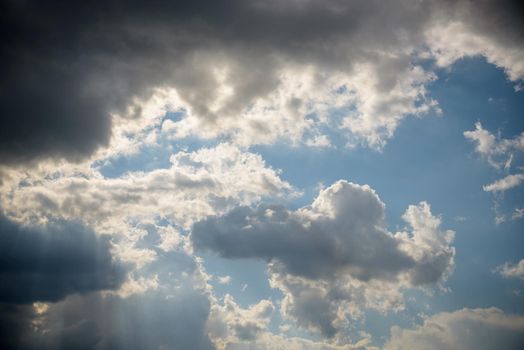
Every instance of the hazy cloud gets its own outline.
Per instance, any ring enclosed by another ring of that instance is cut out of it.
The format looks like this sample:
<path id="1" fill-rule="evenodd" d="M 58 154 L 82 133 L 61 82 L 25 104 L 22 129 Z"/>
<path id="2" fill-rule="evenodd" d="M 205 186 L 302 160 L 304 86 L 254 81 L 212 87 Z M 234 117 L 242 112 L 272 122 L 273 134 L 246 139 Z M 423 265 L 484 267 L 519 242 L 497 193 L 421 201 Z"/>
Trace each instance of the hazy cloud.
<path id="1" fill-rule="evenodd" d="M 31 303 L 37 301 L 58 301 L 69 294 L 78 293 L 85 293 L 98 290 L 116 289 L 121 285 L 125 277 L 125 268 L 120 264 L 114 262 L 110 250 L 111 246 L 107 237 L 97 235 L 89 229 L 78 223 L 61 221 L 52 222 L 40 227 L 21 225 L 0 216 L 0 302 L 9 303 Z"/>
<path id="2" fill-rule="evenodd" d="M 523 259 L 518 262 L 519 263 L 514 264 L 506 262 L 506 263 L 496 268 L 496 271 L 502 275 L 503 277 L 510 278 L 518 278 L 524 280 L 524 259 Z"/>
<path id="3" fill-rule="evenodd" d="M 509 175 L 505 177 L 490 184 L 483 186 L 484 191 L 491 192 L 503 192 L 510 189 L 520 185 L 524 179 L 524 174 L 515 174 L 513 175 Z"/>
<path id="4" fill-rule="evenodd" d="M 516 315 L 507 314 L 498 308 L 470 309 L 466 308 L 458 311 L 439 313 L 426 319 L 423 324 L 412 329 L 402 329 L 398 327 L 393 327 L 391 337 L 384 347 L 387 350 L 413 349 L 436 350 L 460 349 L 467 350 L 481 350 L 502 349 L 514 350 L 521 349 L 524 342 L 524 317 Z"/>

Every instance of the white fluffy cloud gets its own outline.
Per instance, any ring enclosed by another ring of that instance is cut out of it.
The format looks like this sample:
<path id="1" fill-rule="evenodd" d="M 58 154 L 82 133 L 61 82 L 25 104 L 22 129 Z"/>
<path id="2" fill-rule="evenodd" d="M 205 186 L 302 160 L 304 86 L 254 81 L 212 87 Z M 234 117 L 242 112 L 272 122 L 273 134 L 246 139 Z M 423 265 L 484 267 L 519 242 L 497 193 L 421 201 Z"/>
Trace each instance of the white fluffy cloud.
<path id="1" fill-rule="evenodd" d="M 211 308 L 207 326 L 209 336 L 218 350 L 277 350 L 284 349 L 307 350 L 369 350 L 376 349 L 368 346 L 371 342 L 370 336 L 362 331 L 361 338 L 354 344 L 350 343 L 347 338 L 343 345 L 294 337 L 290 337 L 283 334 L 275 334 L 268 328 L 275 308 L 272 302 L 264 299 L 254 304 L 244 308 L 237 304 L 231 295 L 226 294 L 222 302 L 215 301 Z"/>
<path id="2" fill-rule="evenodd" d="M 223 213 L 241 203 L 248 205 L 254 203 L 267 196 L 281 196 L 295 193 L 291 185 L 280 179 L 278 171 L 266 166 L 260 155 L 243 151 L 231 145 L 221 144 L 212 148 L 204 148 L 194 152 L 179 152 L 170 157 L 170 167 L 146 172 L 131 172 L 117 178 L 106 178 L 93 168 L 65 167 L 53 170 L 10 172 L 2 184 L 1 206 L 12 219 L 23 222 L 45 222 L 51 218 L 81 220 L 99 232 L 125 237 L 116 244 L 114 251 L 124 261 L 142 265 L 155 260 L 156 253 L 148 248 L 137 248 L 136 243 L 148 236 L 147 225 L 153 225 L 160 236 L 159 247 L 165 250 L 184 245 L 184 238 L 176 228 L 186 229 L 195 221 L 210 215 Z"/>
<path id="3" fill-rule="evenodd" d="M 240 341 L 251 343 L 255 341 L 261 333 L 267 332 L 271 316 L 274 310 L 274 306 L 272 302 L 268 300 L 261 300 L 257 303 L 245 309 L 241 307 L 236 303 L 231 295 L 227 293 L 222 304 L 216 303 L 212 306 L 208 322 L 208 329 L 211 339 L 213 339 L 218 349 L 223 349 L 227 347 L 229 343 L 237 339 Z"/>
<path id="4" fill-rule="evenodd" d="M 498 267 L 497 267 L 496 271 L 500 273 L 503 276 L 507 278 L 518 278 L 524 280 L 524 259 L 522 259 L 516 264 L 506 263 Z"/>
<path id="5" fill-rule="evenodd" d="M 171 131 L 177 138 L 192 135 L 208 138 L 229 135 L 235 143 L 245 146 L 256 144 L 268 144 L 283 138 L 295 144 L 301 142 L 311 146 L 330 146 L 329 138 L 320 131 L 327 128 L 332 130 L 341 127 L 347 132 L 348 141 L 352 146 L 359 143 L 380 149 L 393 134 L 401 120 L 410 115 L 424 115 L 433 109 L 438 111 L 437 102 L 426 96 L 425 84 L 434 79 L 434 74 L 412 64 L 401 54 L 395 57 L 384 55 L 377 55 L 365 63 L 361 62 L 350 70 L 343 70 L 314 65 L 290 65 L 281 67 L 277 73 L 278 79 L 273 90 L 265 95 L 257 98 L 244 108 L 239 110 L 236 116 L 222 117 L 220 123 L 210 124 L 192 110 L 190 104 L 180 106 L 187 114 L 182 120 L 170 126 Z M 212 104 L 220 107 L 235 98 L 234 87 L 228 87 L 227 82 L 221 80 L 219 90 L 232 92 L 225 98 L 220 94 Z M 389 76 L 390 81 L 383 81 L 392 69 L 403 72 L 397 76 Z M 341 115 L 340 121 L 332 116 L 336 114 Z"/>
<path id="6" fill-rule="evenodd" d="M 310 206 L 293 211 L 277 206 L 260 206 L 255 211 L 245 207 L 237 208 L 222 217 L 212 217 L 196 223 L 193 227 L 191 239 L 196 250 L 211 250 L 228 259 L 251 258 L 267 261 L 271 285 L 284 293 L 282 308 L 283 315 L 294 320 L 302 327 L 321 331 L 325 336 L 333 337 L 342 326 L 348 313 L 358 314 L 365 307 L 383 310 L 398 310 L 403 307 L 402 290 L 406 288 L 428 286 L 442 282 L 451 273 L 454 264 L 453 231 L 440 231 L 440 219 L 432 215 L 428 204 L 424 202 L 408 208 L 403 218 L 411 227 L 410 232 L 398 232 L 394 234 L 387 231 L 384 214 L 385 207 L 373 190 L 367 185 L 362 186 L 344 181 L 339 181 L 321 192 Z"/>
<path id="7" fill-rule="evenodd" d="M 475 130 L 466 131 L 463 133 L 465 138 L 475 143 L 475 151 L 493 167 L 500 172 L 502 171 L 507 175 L 497 180 L 483 186 L 483 190 L 487 192 L 491 192 L 496 194 L 494 209 L 496 217 L 495 219 L 496 223 L 500 223 L 505 222 L 508 218 L 514 220 L 521 217 L 519 208 L 514 208 L 511 214 L 501 212 L 500 208 L 501 206 L 502 197 L 497 195 L 520 185 L 524 180 L 524 176 L 521 165 L 524 152 L 524 132 L 512 138 L 501 138 L 500 133 L 496 135 L 483 128 L 479 121 L 475 125 Z M 516 166 L 520 173 L 508 174 Z"/>
<path id="8" fill-rule="evenodd" d="M 503 168 L 508 170 L 512 165 L 514 154 L 518 154 L 524 151 L 524 133 L 512 139 L 506 139 L 502 138 L 498 135 L 495 135 L 482 127 L 481 123 L 477 122 L 475 125 L 475 130 L 464 132 L 464 136 L 471 141 L 475 143 L 475 151 L 487 160 L 489 164 L 497 169 Z"/>
<path id="9" fill-rule="evenodd" d="M 512 174 L 514 175 L 509 175 L 505 177 L 490 184 L 483 186 L 484 191 L 491 192 L 503 192 L 512 188 L 519 186 L 524 180 L 524 174 Z"/>
<path id="10" fill-rule="evenodd" d="M 66 169 L 43 174 L 17 173 L 3 183 L 2 207 L 14 218 L 24 221 L 39 220 L 51 215 L 67 218 L 80 218 L 103 233 L 118 233 L 124 222 L 162 218 L 169 219 L 183 227 L 187 227 L 194 221 L 213 214 L 220 213 L 240 203 L 248 204 L 259 201 L 263 196 L 289 194 L 293 192 L 292 186 L 280 179 L 279 172 L 266 166 L 261 157 L 226 144 L 221 144 L 212 148 L 204 148 L 194 152 L 179 152 L 170 157 L 171 164 L 168 168 L 158 169 L 148 172 L 129 172 L 118 178 L 103 177 L 97 170 L 87 169 L 80 173 L 75 168 L 71 173 Z"/>
<path id="11" fill-rule="evenodd" d="M 385 345 L 385 350 L 403 350 L 407 349 L 428 350 L 486 350 L 499 349 L 516 350 L 521 349 L 524 342 L 524 317 L 515 315 L 508 315 L 498 308 L 476 309 L 465 309 L 453 312 L 443 312 L 427 318 L 422 325 L 411 329 L 403 329 L 393 326 L 391 338 Z"/>
<path id="12" fill-rule="evenodd" d="M 524 50 L 518 47 L 506 46 L 504 42 L 490 33 L 480 33 L 472 24 L 464 22 L 462 17 L 460 21 L 446 23 L 441 26 L 433 26 L 426 32 L 427 38 L 431 51 L 435 58 L 439 66 L 446 67 L 452 65 L 455 61 L 468 56 L 483 56 L 491 63 L 503 69 L 511 80 L 516 81 L 520 80 L 524 78 Z"/>

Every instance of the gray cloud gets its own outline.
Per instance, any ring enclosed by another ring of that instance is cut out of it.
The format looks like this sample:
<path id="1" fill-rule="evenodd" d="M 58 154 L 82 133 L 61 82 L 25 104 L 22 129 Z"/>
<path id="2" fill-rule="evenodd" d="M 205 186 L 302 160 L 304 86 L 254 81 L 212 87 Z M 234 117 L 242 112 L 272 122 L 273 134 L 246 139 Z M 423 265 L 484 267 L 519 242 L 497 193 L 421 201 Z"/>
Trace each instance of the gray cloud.
<path id="1" fill-rule="evenodd" d="M 307 65 L 317 67 L 317 80 L 325 73 L 358 73 L 361 63 L 372 64 L 377 73 L 376 93 L 384 93 L 394 88 L 414 88 L 428 80 L 421 77 L 405 82 L 403 75 L 410 74 L 411 52 L 423 46 L 425 29 L 433 24 L 453 20 L 465 22 L 473 33 L 499 41 L 505 50 L 517 48 L 522 44 L 522 7 L 511 2 L 439 2 L 398 0 L 393 2 L 371 1 L 290 2 L 266 1 L 163 1 L 141 2 L 96 1 L 84 6 L 64 1 L 5 1 L 0 7 L 0 53 L 2 81 L 0 85 L 0 158 L 4 164 L 43 157 L 56 156 L 78 161 L 108 143 L 111 135 L 112 113 L 127 115 L 131 119 L 140 117 L 141 111 L 135 100 L 149 98 L 156 88 L 173 87 L 198 120 L 202 129 L 233 124 L 227 120 L 239 120 L 241 112 L 276 89 L 281 82 L 281 69 L 287 65 Z M 411 99 L 389 101 L 385 100 L 362 113 L 379 113 L 374 130 L 362 130 L 363 124 L 349 123 L 351 132 L 362 133 L 371 142 L 377 142 L 376 137 L 390 137 L 399 120 L 409 113 L 424 113 L 424 109 L 418 110 Z M 234 93 L 216 110 L 213 105 L 220 97 L 223 84 L 215 73 L 222 67 L 228 68 L 224 80 Z M 492 59 L 517 77 L 521 69 L 510 67 L 519 62 L 517 56 L 510 60 Z M 271 133 L 274 128 L 253 120 L 248 127 L 260 133 Z M 305 96 L 289 96 L 288 106 L 296 106 Z M 465 54 L 490 54 L 481 47 Z M 419 90 L 416 94 L 420 99 L 424 92 Z"/>
<path id="2" fill-rule="evenodd" d="M 311 205 L 292 212 L 280 206 L 261 206 L 255 210 L 245 207 L 240 207 L 221 217 L 211 217 L 193 225 L 191 240 L 196 251 L 210 250 L 227 259 L 260 259 L 267 262 L 271 285 L 284 293 L 282 309 L 284 315 L 294 319 L 299 326 L 320 331 L 325 337 L 334 337 L 343 324 L 347 313 L 358 314 L 362 308 L 373 308 L 385 311 L 403 309 L 402 290 L 419 286 L 429 287 L 446 279 L 453 269 L 454 264 L 453 231 L 440 231 L 440 219 L 432 215 L 428 204 L 423 202 L 416 206 L 409 206 L 403 218 L 412 228 L 411 232 L 398 232 L 394 234 L 387 232 L 384 213 L 385 206 L 374 191 L 367 185 L 362 186 L 340 180 L 319 193 Z"/>
<path id="3" fill-rule="evenodd" d="M 174 296 L 165 293 L 151 292 L 126 298 L 116 296 L 95 294 L 84 296 L 72 296 L 63 301 L 51 305 L 39 315 L 31 306 L 10 306 L 10 310 L 2 306 L 4 312 L 0 318 L 0 326 L 7 326 L 5 335 L 0 341 L 3 348 L 30 349 L 148 349 L 176 348 L 201 350 L 214 348 L 205 332 L 205 325 L 209 312 L 209 302 L 206 296 L 194 291 L 192 293 L 178 294 Z"/>
<path id="4" fill-rule="evenodd" d="M 129 290 L 128 281 L 116 292 L 95 292 L 71 295 L 57 302 L 37 303 L 30 305 L 0 303 L 0 344 L 1 348 L 32 349 L 171 349 L 190 349 L 201 350 L 214 348 L 207 335 L 206 324 L 210 311 L 211 304 L 210 297 L 201 268 L 193 257 L 182 251 L 159 252 L 157 260 L 131 272 L 128 276 L 137 279 L 146 278 L 155 281 L 148 288 L 139 290 Z"/>
<path id="5" fill-rule="evenodd" d="M 384 350 L 416 349 L 439 350 L 457 349 L 468 350 L 484 350 L 501 349 L 514 350 L 521 349 L 524 344 L 524 316 L 507 314 L 498 308 L 472 309 L 464 309 L 452 312 L 443 312 L 427 318 L 423 324 L 412 329 L 403 329 L 393 326 L 391 338 L 385 345 Z"/>
<path id="6" fill-rule="evenodd" d="M 110 251 L 110 244 L 107 236 L 99 236 L 79 223 L 62 221 L 50 223 L 39 227 L 22 226 L 2 216 L 0 220 L 0 303 L 31 303 L 37 301 L 57 301 L 72 293 L 85 293 L 98 290 L 115 289 L 123 282 L 126 272 L 124 267 L 113 261 Z"/>
<path id="7" fill-rule="evenodd" d="M 337 216 L 335 220 L 328 217 L 316 221 L 304 222 L 302 217 L 296 217 L 285 208 L 277 206 L 261 206 L 254 211 L 247 207 L 242 207 L 235 209 L 223 217 L 209 219 L 196 223 L 193 228 L 192 241 L 195 249 L 208 249 L 216 252 L 226 258 L 258 258 L 269 262 L 277 261 L 285 265 L 286 270 L 295 275 L 311 278 L 333 278 L 339 273 L 350 272 L 363 281 L 372 278 L 386 278 L 390 275 L 414 265 L 414 260 L 398 249 L 398 243 L 385 232 L 375 225 L 381 225 L 382 207 L 378 211 L 379 217 L 373 217 L 373 209 L 363 205 L 356 214 L 345 210 L 346 218 Z M 365 215 L 360 218 L 358 213 Z"/>
<path id="8" fill-rule="evenodd" d="M 386 231 L 384 216 L 385 207 L 373 190 L 367 186 L 361 186 L 343 181 L 339 181 L 320 193 L 312 206 L 293 212 L 279 206 L 261 206 L 255 210 L 245 207 L 236 208 L 222 217 L 212 217 L 194 224 L 191 237 L 195 249 L 214 251 L 226 258 L 257 258 L 281 265 L 286 272 L 294 275 L 312 279 L 320 278 L 331 279 L 341 274 L 349 274 L 358 279 L 364 281 L 371 279 L 392 279 L 402 271 L 414 268 L 417 262 L 408 252 L 401 249 L 402 240 Z M 429 275 L 426 282 L 414 277 L 413 281 L 418 284 L 429 283 L 438 280 L 445 269 L 438 265 L 432 267 L 439 272 Z"/>

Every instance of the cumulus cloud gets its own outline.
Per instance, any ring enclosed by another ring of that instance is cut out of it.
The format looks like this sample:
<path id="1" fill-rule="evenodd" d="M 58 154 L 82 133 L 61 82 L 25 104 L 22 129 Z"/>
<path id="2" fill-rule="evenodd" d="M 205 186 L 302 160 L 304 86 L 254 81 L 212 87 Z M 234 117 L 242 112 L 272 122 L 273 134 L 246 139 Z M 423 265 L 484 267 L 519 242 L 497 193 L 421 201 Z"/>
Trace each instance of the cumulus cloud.
<path id="1" fill-rule="evenodd" d="M 500 273 L 503 277 L 508 278 L 518 278 L 524 280 L 524 259 L 522 259 L 516 264 L 512 264 L 507 262 L 504 264 L 496 268 L 496 272 Z"/>
<path id="2" fill-rule="evenodd" d="M 411 232 L 400 232 L 393 234 L 387 231 L 384 214 L 385 205 L 368 185 L 361 186 L 344 181 L 340 181 L 321 191 L 311 205 L 292 212 L 280 206 L 260 206 L 255 210 L 241 206 L 220 217 L 211 217 L 194 224 L 191 235 L 193 247 L 198 250 L 211 250 L 223 257 L 232 259 L 249 258 L 267 261 L 272 286 L 281 289 L 285 295 L 282 305 L 283 313 L 296 320 L 299 325 L 321 331 L 325 336 L 333 337 L 344 320 L 345 313 L 353 309 L 356 313 L 363 306 L 386 310 L 402 308 L 401 289 L 438 283 L 446 278 L 453 268 L 454 249 L 451 245 L 454 235 L 452 231 L 439 231 L 440 219 L 432 215 L 428 204 L 424 202 L 417 206 L 410 206 L 403 217 L 412 228 Z"/>
<path id="3" fill-rule="evenodd" d="M 354 345 L 346 339 L 343 345 L 311 340 L 272 333 L 269 327 L 275 306 L 272 302 L 264 299 L 254 304 L 244 308 L 237 304 L 231 295 L 225 295 L 223 302 L 215 302 L 212 306 L 207 325 L 209 335 L 217 349 L 240 350 L 254 349 L 267 350 L 276 349 L 317 350 L 374 350 L 370 346 L 371 340 L 368 334 L 362 333 L 361 338 Z"/>
<path id="4" fill-rule="evenodd" d="M 391 331 L 391 338 L 384 346 L 385 350 L 406 349 L 442 350 L 453 349 L 476 350 L 504 349 L 513 350 L 521 349 L 524 342 L 524 317 L 516 315 L 507 314 L 498 308 L 470 309 L 465 308 L 459 311 L 439 313 L 426 319 L 423 324 L 412 329 L 402 329 L 394 326 Z"/>
<path id="5" fill-rule="evenodd" d="M 44 226 L 25 226 L 14 222 L 1 215 L 0 223 L 0 303 L 30 303 L 38 301 L 56 301 L 75 293 L 86 293 L 99 290 L 109 290 L 118 288 L 124 280 L 127 269 L 121 264 L 114 261 L 110 251 L 111 247 L 108 237 L 98 236 L 91 230 L 76 222 L 57 221 L 51 222 Z"/>
<path id="6" fill-rule="evenodd" d="M 2 61 L 0 155 L 3 163 L 11 163 L 52 156 L 78 160 L 91 154 L 101 146 L 108 145 L 113 134 L 112 125 L 134 124 L 144 113 L 143 102 L 153 97 L 159 89 L 174 91 L 173 109 L 186 112 L 173 131 L 176 135 L 195 135 L 201 137 L 227 136 L 242 144 L 271 142 L 280 137 L 312 145 L 326 136 L 317 127 L 326 124 L 345 128 L 350 144 L 362 143 L 381 148 L 392 134 L 400 121 L 410 115 L 422 115 L 436 108 L 436 102 L 426 96 L 425 85 L 435 77 L 420 65 L 420 57 L 428 57 L 445 66 L 464 56 L 482 55 L 505 70 L 512 80 L 522 78 L 522 39 L 519 13 L 512 2 L 439 2 L 398 0 L 393 2 L 372 1 L 330 2 L 305 1 L 286 3 L 267 1 L 162 2 L 148 3 L 130 2 L 123 6 L 111 1 L 97 1 L 82 7 L 62 1 L 44 4 L 36 1 L 4 2 L 0 11 L 3 37 L 0 55 Z M 342 123 L 325 118 L 333 112 L 344 117 Z"/>
<path id="7" fill-rule="evenodd" d="M 271 316 L 274 310 L 274 306 L 272 302 L 264 299 L 255 304 L 245 308 L 240 307 L 234 300 L 231 295 L 226 294 L 222 304 L 217 303 L 212 306 L 210 316 L 208 322 L 208 330 L 211 338 L 219 349 L 228 348 L 228 343 L 236 339 L 251 343 L 255 342 L 262 332 L 267 332 Z"/>
<path id="8" fill-rule="evenodd" d="M 514 81 L 518 81 L 524 79 L 524 51 L 522 47 L 524 30 L 521 24 L 521 19 L 523 8 L 520 3 L 509 0 L 498 2 L 488 0 L 474 1 L 454 1 L 452 6 L 443 6 L 438 9 L 435 17 L 437 25 L 430 26 L 425 33 L 427 42 L 433 55 L 440 66 L 448 66 L 462 57 L 483 56 L 491 63 L 505 70 L 509 78 Z"/>
<path id="9" fill-rule="evenodd" d="M 138 237 L 145 232 L 135 225 L 139 222 L 154 222 L 158 218 L 169 220 L 180 227 L 188 227 L 192 222 L 210 215 L 221 213 L 239 204 L 251 204 L 266 196 L 278 196 L 295 193 L 291 185 L 280 178 L 279 171 L 268 167 L 260 156 L 226 144 L 221 144 L 215 147 L 205 148 L 192 152 L 182 151 L 171 156 L 169 167 L 157 169 L 147 172 L 131 172 L 117 178 L 109 178 L 102 176 L 98 170 L 92 168 L 82 169 L 66 167 L 33 172 L 27 171 L 10 173 L 10 178 L 4 181 L 2 190 L 5 195 L 0 198 L 5 209 L 19 221 L 42 221 L 49 217 L 59 217 L 67 219 L 81 218 L 85 222 L 96 228 L 97 232 L 112 234 L 121 232 Z M 166 240 L 177 236 L 176 232 L 163 231 L 162 235 Z M 177 242 L 166 242 L 166 247 Z"/>

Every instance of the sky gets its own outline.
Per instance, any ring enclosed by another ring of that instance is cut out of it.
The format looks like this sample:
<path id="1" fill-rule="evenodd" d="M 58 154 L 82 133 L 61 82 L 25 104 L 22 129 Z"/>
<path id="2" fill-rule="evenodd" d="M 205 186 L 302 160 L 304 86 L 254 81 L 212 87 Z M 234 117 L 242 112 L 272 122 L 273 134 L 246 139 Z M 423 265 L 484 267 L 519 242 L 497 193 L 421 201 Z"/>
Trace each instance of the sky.
<path id="1" fill-rule="evenodd" d="M 0 5 L 0 348 L 4 349 L 387 350 L 524 349 L 524 18 L 524 5 L 511 1 L 340 0 L 94 1 L 82 4 L 65 1 L 5 1 Z"/>

